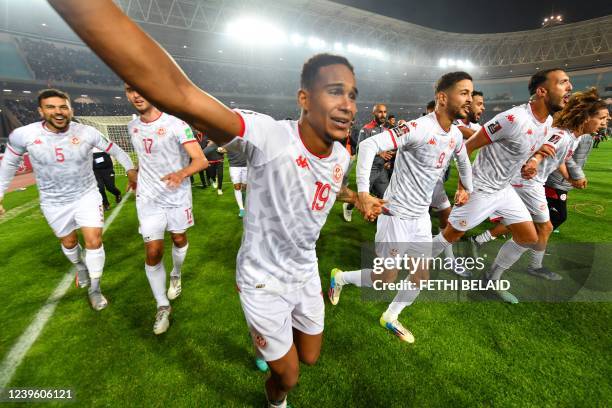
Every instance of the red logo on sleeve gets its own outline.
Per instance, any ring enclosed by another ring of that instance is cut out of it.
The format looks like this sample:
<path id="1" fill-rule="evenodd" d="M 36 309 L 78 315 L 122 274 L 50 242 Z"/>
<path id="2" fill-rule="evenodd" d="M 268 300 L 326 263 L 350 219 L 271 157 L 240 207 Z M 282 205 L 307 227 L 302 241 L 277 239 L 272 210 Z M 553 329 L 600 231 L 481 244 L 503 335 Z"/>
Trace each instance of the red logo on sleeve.
<path id="1" fill-rule="evenodd" d="M 297 165 L 302 168 L 309 168 L 308 162 L 306 158 L 304 156 L 300 155 L 296 160 Z"/>
<path id="2" fill-rule="evenodd" d="M 532 135 L 533 134 L 533 130 L 532 129 L 528 129 L 527 134 L 528 135 Z"/>
<path id="3" fill-rule="evenodd" d="M 506 117 L 509 122 L 512 123 L 513 123 L 515 118 L 514 115 L 507 115 Z"/>

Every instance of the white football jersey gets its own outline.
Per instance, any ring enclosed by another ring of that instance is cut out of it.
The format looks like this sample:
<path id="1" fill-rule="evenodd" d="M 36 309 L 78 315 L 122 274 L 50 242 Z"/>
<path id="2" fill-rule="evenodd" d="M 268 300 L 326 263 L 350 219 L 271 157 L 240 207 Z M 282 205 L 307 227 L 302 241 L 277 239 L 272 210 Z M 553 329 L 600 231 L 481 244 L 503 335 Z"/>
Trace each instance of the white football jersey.
<path id="1" fill-rule="evenodd" d="M 577 138 L 569 131 L 565 129 L 551 128 L 550 133 L 550 137 L 542 145 L 549 145 L 555 149 L 555 155 L 550 157 L 546 157 L 542 159 L 538 166 L 536 176 L 530 180 L 526 180 L 521 177 L 520 172 L 512 179 L 512 184 L 516 186 L 539 185 L 543 185 L 546 181 L 549 175 L 559 168 L 559 166 L 571 158 L 579 142 L 579 138 Z"/>
<path id="2" fill-rule="evenodd" d="M 104 137 L 105 136 L 93 127 L 74 122 L 71 123 L 65 132 L 55 133 L 48 131 L 43 120 L 15 129 L 9 136 L 8 149 L 20 156 L 28 152 L 35 174 L 41 205 L 62 205 L 72 203 L 92 190 L 97 190 L 97 185 L 93 170 L 93 155 L 92 148 L 96 147 L 101 150 L 108 152 L 114 144 Z"/>
<path id="3" fill-rule="evenodd" d="M 143 122 L 139 117 L 128 123 L 128 131 L 139 161 L 137 197 L 153 203 L 163 208 L 170 208 L 183 206 L 189 204 L 192 200 L 190 180 L 187 176 L 178 187 L 172 189 L 167 186 L 166 182 L 161 180 L 164 176 L 182 169 L 189 165 L 189 156 L 182 144 L 197 142 L 190 127 L 182 120 L 162 112 L 159 118 L 151 122 Z"/>
<path id="4" fill-rule="evenodd" d="M 284 120 L 278 121 L 266 115 L 241 110 L 236 111 L 244 123 L 241 145 L 246 154 L 248 171 L 247 182 L 246 215 L 244 219 L 244 230 L 241 246 L 237 256 L 237 284 L 240 290 L 283 293 L 300 288 L 319 273 L 315 247 L 321 230 L 340 190 L 349 165 L 350 156 L 342 144 L 335 142 L 330 156 L 320 157 L 310 152 L 303 144 L 297 121 Z"/>
<path id="5" fill-rule="evenodd" d="M 473 130 L 474 132 L 478 132 L 482 127 L 483 126 L 478 123 L 476 123 L 468 121 L 467 125 L 463 120 L 459 119 L 454 122 L 457 127 L 466 127 L 469 129 Z"/>
<path id="6" fill-rule="evenodd" d="M 531 105 L 527 103 L 508 110 L 497 115 L 481 128 L 492 143 L 481 148 L 473 165 L 474 187 L 475 191 L 481 191 L 489 193 L 501 190 L 508 185 L 513 177 L 518 173 L 525 162 L 544 142 L 552 122 L 552 117 L 549 115 L 544 122 L 538 121 L 532 113 Z"/>
<path id="7" fill-rule="evenodd" d="M 373 136 L 360 144 L 359 154 L 363 155 L 366 148 L 369 155 L 375 154 L 381 151 L 397 149 L 395 167 L 389 185 L 384 194 L 384 199 L 388 202 L 386 207 L 391 215 L 403 218 L 418 218 L 428 211 L 437 180 L 443 175 L 451 158 L 455 155 L 468 166 L 467 176 L 469 179 L 471 170 L 462 135 L 458 128 L 453 123 L 448 133 L 444 131 L 438 122 L 435 112 L 434 112 L 395 128 Z M 358 159 L 357 174 L 358 191 L 363 192 L 369 191 L 369 173 L 366 163 Z M 466 189 L 471 189 L 471 181 L 463 179 Z M 377 147 L 376 151 L 371 150 L 367 143 Z"/>

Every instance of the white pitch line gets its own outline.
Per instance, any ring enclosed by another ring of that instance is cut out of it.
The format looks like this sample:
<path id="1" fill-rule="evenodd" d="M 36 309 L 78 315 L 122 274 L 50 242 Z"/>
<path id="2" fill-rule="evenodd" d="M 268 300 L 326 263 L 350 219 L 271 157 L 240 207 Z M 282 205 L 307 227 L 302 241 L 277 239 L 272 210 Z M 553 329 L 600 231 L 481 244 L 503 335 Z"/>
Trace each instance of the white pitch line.
<path id="1" fill-rule="evenodd" d="M 25 212 L 37 206 L 39 201 L 33 200 L 20 206 L 14 208 L 8 211 L 2 216 L 0 216 L 0 224 L 6 222 L 15 218 Z"/>
<path id="2" fill-rule="evenodd" d="M 37 339 L 48 321 L 52 316 L 59 302 L 69 289 L 74 279 L 75 267 L 72 267 L 66 274 L 42 307 L 38 312 L 33 321 L 19 338 L 2 362 L 0 366 L 0 393 L 5 388 L 12 378 L 16 370 L 23 360 L 26 354 Z M 124 200 L 115 208 L 107 219 L 103 228 L 103 234 L 115 219 L 132 192 L 130 191 L 124 196 Z"/>

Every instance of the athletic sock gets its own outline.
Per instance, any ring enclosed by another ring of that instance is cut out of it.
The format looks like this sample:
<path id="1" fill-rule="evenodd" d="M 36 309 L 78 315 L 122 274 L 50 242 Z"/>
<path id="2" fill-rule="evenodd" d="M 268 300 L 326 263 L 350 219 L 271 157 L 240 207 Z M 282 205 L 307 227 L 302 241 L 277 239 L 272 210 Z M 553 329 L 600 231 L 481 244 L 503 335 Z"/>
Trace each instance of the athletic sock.
<path id="1" fill-rule="evenodd" d="M 499 280 L 504 271 L 508 269 L 521 257 L 523 253 L 529 249 L 528 247 L 524 247 L 518 244 L 512 239 L 510 239 L 503 244 L 498 253 L 495 259 L 491 269 L 487 275 L 487 278 L 493 280 Z"/>
<path id="2" fill-rule="evenodd" d="M 529 267 L 533 269 L 538 269 L 542 268 L 542 264 L 544 255 L 545 255 L 545 251 L 544 250 L 540 251 L 532 249 L 529 249 L 530 258 L 530 262 Z"/>
<path id="3" fill-rule="evenodd" d="M 234 188 L 234 193 L 236 201 L 240 210 L 242 210 L 244 209 L 243 202 L 242 191 L 240 190 L 235 190 Z"/>
<path id="4" fill-rule="evenodd" d="M 491 241 L 496 239 L 496 237 L 493 237 L 490 232 L 489 230 L 488 230 L 484 232 L 475 237 L 475 241 L 479 244 L 483 244 Z"/>
<path id="5" fill-rule="evenodd" d="M 359 287 L 372 287 L 373 283 L 371 277 L 372 269 L 361 269 L 363 270 L 348 271 L 337 273 L 335 276 L 335 280 L 337 284 L 341 285 L 352 284 Z"/>
<path id="6" fill-rule="evenodd" d="M 390 321 L 396 320 L 405 307 L 410 306 L 415 300 L 420 293 L 420 289 L 416 288 L 414 289 L 407 289 L 398 291 L 395 297 L 391 303 L 388 307 L 383 317 L 385 320 Z"/>
<path id="7" fill-rule="evenodd" d="M 454 260 L 455 258 L 452 245 L 450 245 L 443 249 L 443 251 L 445 260 L 446 262 L 446 259 L 451 259 L 453 262 L 453 266 L 454 264 Z"/>
<path id="8" fill-rule="evenodd" d="M 145 271 L 150 284 L 151 289 L 157 303 L 157 307 L 168 306 L 170 305 L 169 301 L 166 295 L 166 272 L 162 261 L 159 264 L 152 266 L 145 264 Z"/>
<path id="9" fill-rule="evenodd" d="M 74 247 L 69 249 L 65 247 L 61 244 L 62 251 L 69 261 L 75 265 L 80 270 L 86 269 L 86 267 L 82 260 L 82 248 L 79 243 Z"/>
<path id="10" fill-rule="evenodd" d="M 432 251 L 431 255 L 433 259 L 441 254 L 445 248 L 451 245 L 444 237 L 442 233 L 438 233 L 432 240 Z"/>
<path id="11" fill-rule="evenodd" d="M 105 260 L 105 253 L 103 245 L 97 249 L 85 249 L 85 263 L 89 272 L 90 279 L 92 280 L 92 288 L 93 286 L 93 280 L 101 278 L 103 271 Z"/>
<path id="12" fill-rule="evenodd" d="M 173 244 L 172 250 L 173 268 L 171 272 L 171 277 L 176 277 L 180 278 L 181 274 L 181 269 L 185 259 L 189 245 L 188 243 L 183 247 L 177 247 Z"/>

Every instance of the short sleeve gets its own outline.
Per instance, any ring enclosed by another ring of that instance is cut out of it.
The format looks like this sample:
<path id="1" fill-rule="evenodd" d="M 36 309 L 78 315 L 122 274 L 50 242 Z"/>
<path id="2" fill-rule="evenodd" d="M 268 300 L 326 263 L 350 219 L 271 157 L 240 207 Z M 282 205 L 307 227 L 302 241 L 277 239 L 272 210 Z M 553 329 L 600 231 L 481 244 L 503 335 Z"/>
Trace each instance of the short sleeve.
<path id="1" fill-rule="evenodd" d="M 16 128 L 9 136 L 9 141 L 8 139 L 7 149 L 11 150 L 15 154 L 19 156 L 23 155 L 26 151 L 26 146 L 25 135 L 21 128 Z"/>
<path id="2" fill-rule="evenodd" d="M 251 164 L 256 165 L 265 163 L 275 158 L 288 145 L 289 141 L 288 129 L 283 124 L 269 116 L 250 111 L 238 110 L 234 110 L 240 118 L 243 124 L 241 134 L 237 135 L 245 144 L 244 149 Z"/>
<path id="3" fill-rule="evenodd" d="M 483 125 L 482 129 L 485 134 L 492 143 L 502 140 L 510 136 L 516 127 L 519 119 L 516 114 L 511 113 L 511 111 L 507 111 L 498 114 L 492 119 Z"/>
<path id="4" fill-rule="evenodd" d="M 552 134 L 543 144 L 551 147 L 558 151 L 568 144 L 568 139 L 564 136 L 566 136 L 563 132 L 556 128 L 552 128 Z"/>
<path id="5" fill-rule="evenodd" d="M 176 120 L 174 127 L 175 136 L 180 144 L 184 144 L 194 142 L 198 142 L 190 126 L 185 122 L 180 120 Z"/>
<path id="6" fill-rule="evenodd" d="M 394 136 L 398 149 L 412 148 L 417 147 L 425 143 L 426 137 L 428 133 L 424 122 L 410 121 L 388 131 Z"/>

